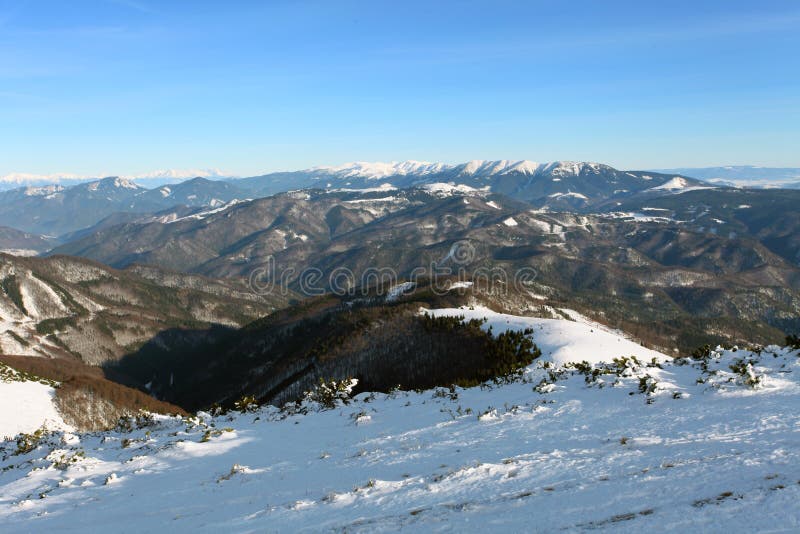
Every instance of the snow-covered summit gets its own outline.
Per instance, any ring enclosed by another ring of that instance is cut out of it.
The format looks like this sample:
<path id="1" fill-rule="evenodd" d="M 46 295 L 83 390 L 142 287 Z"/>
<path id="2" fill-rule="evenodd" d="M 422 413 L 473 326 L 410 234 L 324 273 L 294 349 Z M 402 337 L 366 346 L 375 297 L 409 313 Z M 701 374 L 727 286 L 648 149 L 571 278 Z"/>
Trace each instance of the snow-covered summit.
<path id="1" fill-rule="evenodd" d="M 336 166 L 318 166 L 304 171 L 313 174 L 330 175 L 341 178 L 361 178 L 376 179 L 389 177 L 414 175 L 423 176 L 438 174 L 451 174 L 456 177 L 474 177 L 481 178 L 509 174 L 538 175 L 551 173 L 557 176 L 577 175 L 587 172 L 597 173 L 602 169 L 610 169 L 610 167 L 597 163 L 565 161 L 558 161 L 546 163 L 539 163 L 528 160 L 481 160 L 477 159 L 458 164 L 448 164 L 409 160 L 401 162 L 354 162 Z"/>
<path id="2" fill-rule="evenodd" d="M 441 172 L 449 167 L 444 164 L 409 160 L 401 162 L 352 162 L 337 166 L 317 166 L 305 171 L 316 174 L 331 174 L 340 178 L 367 178 L 376 179 L 394 176 L 403 176 L 411 174 L 418 175 L 426 175 Z"/>
<path id="3" fill-rule="evenodd" d="M 64 191 L 64 186 L 52 184 L 54 185 L 49 185 L 37 187 L 26 187 L 24 191 L 24 196 L 42 196 L 46 197 Z"/>
<path id="4" fill-rule="evenodd" d="M 663 191 L 680 193 L 697 190 L 706 189 L 712 189 L 712 186 L 702 186 L 694 185 L 685 178 L 680 176 L 676 176 L 662 184 L 648 189 L 648 191 Z"/>
<path id="5" fill-rule="evenodd" d="M 422 189 L 439 196 L 450 196 L 454 194 L 467 195 L 471 195 L 484 194 L 488 192 L 487 188 L 478 189 L 476 188 L 461 184 L 456 184 L 452 182 L 434 182 L 436 183 L 423 184 Z"/>
<path id="6" fill-rule="evenodd" d="M 686 188 L 689 185 L 687 180 L 681 177 L 677 176 L 662 184 L 650 189 L 655 190 L 677 190 Z"/>
<path id="7" fill-rule="evenodd" d="M 140 190 L 146 189 L 140 186 L 130 179 L 119 177 L 108 177 L 85 184 L 86 189 L 93 192 L 101 190 L 117 189 Z"/>

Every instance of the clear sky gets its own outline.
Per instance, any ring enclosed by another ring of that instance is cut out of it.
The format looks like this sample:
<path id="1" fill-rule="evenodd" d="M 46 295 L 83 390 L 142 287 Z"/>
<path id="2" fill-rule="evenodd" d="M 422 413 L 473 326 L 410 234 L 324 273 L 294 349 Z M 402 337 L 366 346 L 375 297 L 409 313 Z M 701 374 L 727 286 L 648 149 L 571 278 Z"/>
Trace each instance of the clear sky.
<path id="1" fill-rule="evenodd" d="M 242 175 L 358 160 L 383 161 L 410 159 L 456 162 L 472 159 L 592 160 L 628 169 L 733 164 L 800 167 L 800 3 L 796 1 L 502 1 L 306 1 L 0 0 L 0 173 L 134 174 L 161 168 L 220 168 Z"/>

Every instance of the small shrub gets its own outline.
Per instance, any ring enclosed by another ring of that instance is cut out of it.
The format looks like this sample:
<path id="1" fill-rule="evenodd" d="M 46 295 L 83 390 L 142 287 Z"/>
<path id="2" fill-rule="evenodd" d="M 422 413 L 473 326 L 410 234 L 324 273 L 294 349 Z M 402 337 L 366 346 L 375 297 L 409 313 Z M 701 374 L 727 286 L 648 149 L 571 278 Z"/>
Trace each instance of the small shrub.
<path id="1" fill-rule="evenodd" d="M 54 459 L 52 466 L 57 469 L 61 470 L 65 470 L 72 465 L 77 463 L 85 459 L 85 452 L 82 450 L 77 450 L 74 454 L 70 455 L 65 453 Z"/>
<path id="2" fill-rule="evenodd" d="M 259 405 L 255 397 L 251 395 L 245 395 L 241 397 L 241 398 L 234 402 L 234 409 L 242 413 L 252 412 L 258 409 Z"/>
<path id="3" fill-rule="evenodd" d="M 736 359 L 729 367 L 735 374 L 739 375 L 741 382 L 745 385 L 751 388 L 757 388 L 762 382 L 762 376 L 756 374 L 752 364 L 755 362 L 751 361 L 748 361 L 740 359 Z"/>
<path id="4" fill-rule="evenodd" d="M 639 393 L 645 394 L 649 396 L 655 393 L 657 389 L 657 381 L 651 375 L 645 375 L 639 378 L 639 386 L 638 384 Z"/>
<path id="5" fill-rule="evenodd" d="M 27 454 L 37 448 L 41 440 L 45 435 L 46 431 L 42 427 L 31 434 L 24 433 L 19 435 L 17 439 L 17 448 L 14 454 L 17 455 Z"/>
<path id="6" fill-rule="evenodd" d="M 702 346 L 695 349 L 692 353 L 692 358 L 699 360 L 706 360 L 710 358 L 712 352 L 712 348 L 708 343 Z"/>
<path id="7" fill-rule="evenodd" d="M 348 405 L 352 389 L 359 382 L 355 379 L 349 378 L 337 381 L 333 379 L 325 380 L 321 378 L 316 388 L 311 391 L 306 392 L 304 396 L 305 400 L 317 403 L 323 407 L 329 409 L 335 408 L 339 401 Z"/>

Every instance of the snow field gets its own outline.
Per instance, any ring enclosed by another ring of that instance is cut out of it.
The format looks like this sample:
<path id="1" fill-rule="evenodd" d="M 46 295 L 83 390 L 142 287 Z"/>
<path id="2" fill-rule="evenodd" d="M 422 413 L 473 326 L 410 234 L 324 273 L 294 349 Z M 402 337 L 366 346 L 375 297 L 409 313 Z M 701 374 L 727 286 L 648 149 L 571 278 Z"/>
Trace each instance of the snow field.
<path id="1" fill-rule="evenodd" d="M 593 530 L 608 531 L 686 530 L 711 532 L 764 530 L 796 531 L 800 526 L 800 358 L 798 352 L 771 346 L 759 352 L 719 349 L 698 360 L 651 359 L 646 349 L 586 322 L 533 319 L 495 314 L 488 319 L 494 330 L 531 327 L 544 355 L 516 382 L 471 388 L 361 395 L 328 411 L 308 402 L 287 411 L 268 406 L 246 414 L 211 415 L 202 413 L 191 419 L 156 417 L 117 431 L 79 435 L 54 433 L 43 438 L 35 450 L 17 455 L 14 441 L 0 446 L 0 520 L 4 531 L 85 530 L 143 531 L 164 529 L 211 531 L 407 531 L 499 529 L 509 531 Z M 467 310 L 438 310 L 433 313 L 467 315 Z M 626 349 L 619 352 L 603 345 L 606 340 Z"/>

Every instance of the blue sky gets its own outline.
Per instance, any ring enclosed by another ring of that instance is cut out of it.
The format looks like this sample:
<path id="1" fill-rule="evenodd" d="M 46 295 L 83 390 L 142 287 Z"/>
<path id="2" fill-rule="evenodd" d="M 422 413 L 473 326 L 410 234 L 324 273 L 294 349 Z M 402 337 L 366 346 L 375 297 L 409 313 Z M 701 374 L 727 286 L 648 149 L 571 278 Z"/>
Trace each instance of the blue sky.
<path id="1" fill-rule="evenodd" d="M 800 4 L 796 1 L 617 2 L 581 1 L 316 1 L 228 2 L 127 0 L 0 1 L 0 176 L 10 172 L 100 174 L 134 174 L 161 168 L 220 168 L 242 175 L 358 160 L 375 161 L 413 159 L 454 162 L 472 159 L 592 160 L 627 168 L 749 164 L 800 167 Z"/>

